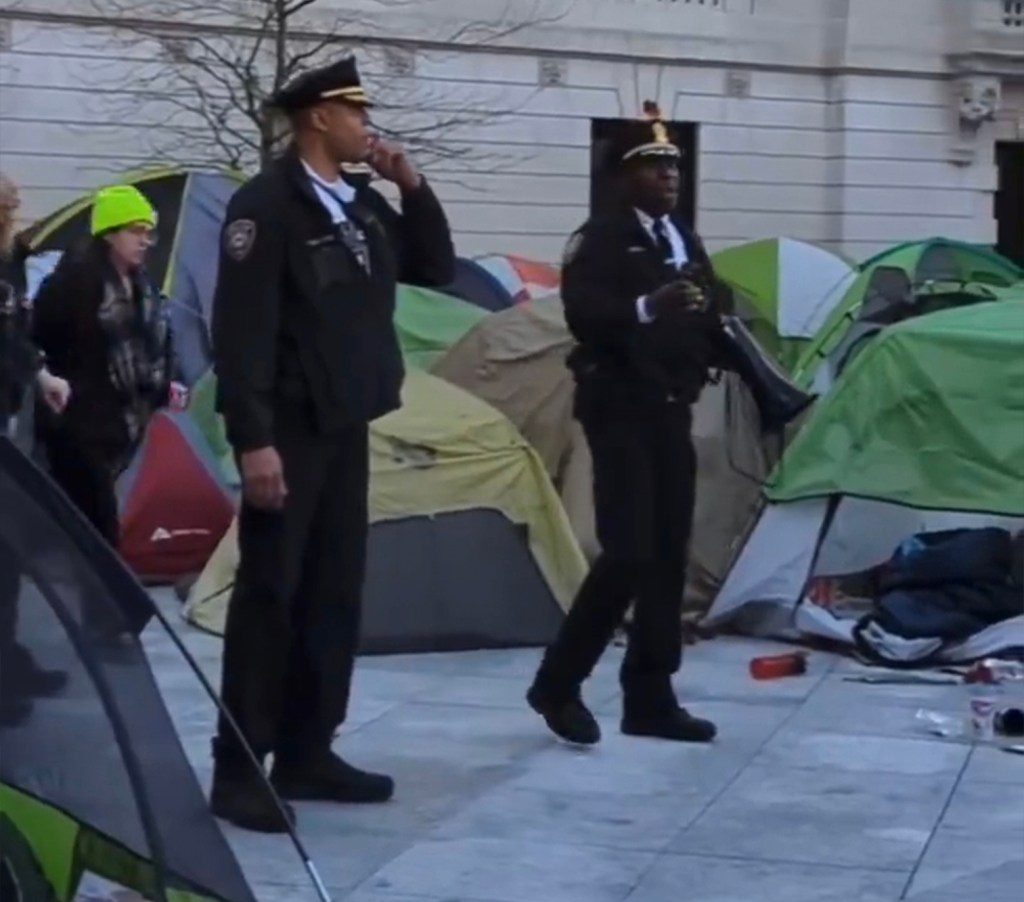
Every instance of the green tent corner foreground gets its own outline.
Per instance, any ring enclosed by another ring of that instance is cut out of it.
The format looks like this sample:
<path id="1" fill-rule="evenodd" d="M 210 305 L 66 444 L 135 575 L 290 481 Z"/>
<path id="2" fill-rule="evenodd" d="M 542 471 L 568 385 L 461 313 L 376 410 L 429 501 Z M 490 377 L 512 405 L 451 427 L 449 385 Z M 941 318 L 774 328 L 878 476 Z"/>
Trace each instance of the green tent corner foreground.
<path id="1" fill-rule="evenodd" d="M 718 251 L 711 257 L 716 273 L 754 308 L 753 331 L 763 346 L 788 368 L 796 362 L 808 342 L 821 328 L 832 309 L 843 297 L 856 275 L 856 267 L 844 258 L 818 245 L 784 237 L 753 241 Z"/>
<path id="2" fill-rule="evenodd" d="M 932 239 L 902 244 L 887 250 L 864 262 L 856 276 L 793 368 L 793 377 L 804 387 L 811 385 L 821 365 L 841 344 L 854 324 L 876 309 L 905 303 L 929 283 L 976 284 L 1005 289 L 1024 279 L 1024 271 L 1009 260 L 982 246 L 941 238 Z"/>
<path id="3" fill-rule="evenodd" d="M 1013 298 L 940 311 L 901 322 L 880 332 L 847 367 L 792 441 L 765 487 L 765 502 L 708 615 L 708 625 L 730 622 L 747 632 L 768 635 L 812 634 L 842 641 L 850 627 L 809 597 L 808 589 L 817 578 L 862 572 L 887 560 L 898 545 L 917 532 L 964 527 L 997 526 L 1014 531 L 1024 527 L 1024 285 Z"/>
<path id="4" fill-rule="evenodd" d="M 61 811 L 0 781 L 0 897 L 6 902 L 63 902 L 88 895 L 100 898 L 115 890 L 129 889 L 144 899 L 164 899 L 168 902 L 212 902 L 220 898 L 170 885 L 160 886 L 153 863 Z"/>
<path id="5" fill-rule="evenodd" d="M 43 666 L 67 673 L 67 683 L 55 696 L 37 697 L 28 690 L 16 669 L 5 668 L 0 708 L 0 887 L 4 902 L 69 902 L 77 898 L 114 898 L 119 891 L 155 902 L 254 902 L 254 897 L 209 808 L 168 713 L 139 640 L 124 641 L 114 654 L 100 648 L 95 637 L 83 627 L 83 609 L 94 616 L 100 609 L 115 625 L 126 610 L 153 612 L 152 602 L 118 559 L 41 470 L 4 438 L 0 440 L 0 566 L 20 574 L 17 594 L 3 593 L 0 604 L 17 605 L 15 640 Z"/>

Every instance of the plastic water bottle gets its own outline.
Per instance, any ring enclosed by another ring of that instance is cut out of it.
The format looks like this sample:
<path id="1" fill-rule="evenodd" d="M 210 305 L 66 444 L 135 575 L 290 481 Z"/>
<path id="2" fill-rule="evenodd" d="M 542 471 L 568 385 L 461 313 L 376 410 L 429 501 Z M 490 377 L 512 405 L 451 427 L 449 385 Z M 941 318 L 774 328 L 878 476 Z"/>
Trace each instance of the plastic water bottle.
<path id="1" fill-rule="evenodd" d="M 976 682 L 969 684 L 969 711 L 971 732 L 976 740 L 983 741 L 992 741 L 995 737 L 995 723 L 997 712 L 999 711 L 1002 692 L 1000 684 L 992 682 Z"/>
<path id="2" fill-rule="evenodd" d="M 969 694 L 969 722 L 972 735 L 976 740 L 988 742 L 993 741 L 996 735 L 996 719 L 1001 706 L 1003 691 L 1001 678 L 1010 674 L 1001 673 L 995 664 L 1003 662 L 984 661 L 972 668 L 965 676 Z"/>

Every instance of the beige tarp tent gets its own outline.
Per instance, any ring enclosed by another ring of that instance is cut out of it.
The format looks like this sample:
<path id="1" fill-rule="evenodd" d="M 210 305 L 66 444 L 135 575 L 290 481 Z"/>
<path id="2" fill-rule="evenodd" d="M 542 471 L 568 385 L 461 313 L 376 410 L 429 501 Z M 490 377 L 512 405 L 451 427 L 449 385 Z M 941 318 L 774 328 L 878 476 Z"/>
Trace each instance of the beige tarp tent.
<path id="1" fill-rule="evenodd" d="M 513 645 L 547 641 L 586 572 L 586 563 L 556 492 L 537 453 L 502 412 L 457 387 L 426 373 L 410 371 L 403 393 L 404 407 L 372 425 L 371 540 L 364 636 L 373 650 L 409 650 L 479 644 Z M 233 525 L 193 587 L 186 606 L 186 619 L 205 629 L 221 633 L 229 589 L 237 566 L 237 533 Z M 389 632 L 389 640 L 375 640 L 375 632 Z M 438 581 L 434 592 L 425 582 Z"/>
<path id="2" fill-rule="evenodd" d="M 587 557 L 593 560 L 599 548 L 595 535 L 591 490 L 591 462 L 582 430 L 572 417 L 573 380 L 564 362 L 574 342 L 566 326 L 560 298 L 552 297 L 517 306 L 488 316 L 471 329 L 434 365 L 432 372 L 487 401 L 508 416 L 537 450 L 561 495 L 572 526 Z M 699 465 L 697 505 L 687 589 L 687 609 L 702 612 L 709 605 L 725 571 L 733 549 L 757 505 L 761 483 L 769 468 L 769 455 L 761 442 L 758 415 L 746 390 L 733 375 L 727 375 L 720 384 L 708 386 L 694 409 L 694 435 Z"/>

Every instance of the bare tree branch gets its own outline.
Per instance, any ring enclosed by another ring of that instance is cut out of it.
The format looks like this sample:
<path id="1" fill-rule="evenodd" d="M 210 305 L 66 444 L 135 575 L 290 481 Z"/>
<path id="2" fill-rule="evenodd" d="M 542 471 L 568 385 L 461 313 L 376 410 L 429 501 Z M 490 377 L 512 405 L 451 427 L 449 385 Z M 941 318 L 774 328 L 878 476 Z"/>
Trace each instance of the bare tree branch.
<path id="1" fill-rule="evenodd" d="M 375 100 L 375 124 L 383 134 L 406 145 L 424 168 L 447 160 L 471 168 L 492 171 L 512 155 L 485 150 L 486 143 L 471 144 L 464 139 L 468 129 L 480 130 L 516 114 L 528 100 L 495 99 L 494 90 L 475 96 L 464 87 L 415 78 L 416 59 L 444 60 L 445 50 L 417 51 L 406 43 L 390 41 L 381 32 L 381 16 L 355 10 L 339 16 L 322 0 L 152 0 L 141 5 L 137 0 L 88 0 L 95 12 L 113 25 L 114 40 L 122 51 L 116 65 L 122 88 L 103 97 L 108 113 L 154 119 L 146 137 L 151 152 L 158 157 L 251 168 L 264 165 L 280 151 L 281 132 L 275 116 L 268 111 L 266 101 L 294 76 L 344 51 L 359 48 L 361 74 Z M 522 30 L 560 20 L 574 0 L 564 0 L 560 13 L 546 17 L 539 12 L 551 4 L 541 0 L 509 0 L 504 14 L 495 21 L 467 21 L 443 34 L 423 36 L 432 48 L 451 46 L 451 52 L 504 40 Z M 387 14 L 416 7 L 416 0 L 371 0 L 371 6 Z"/>

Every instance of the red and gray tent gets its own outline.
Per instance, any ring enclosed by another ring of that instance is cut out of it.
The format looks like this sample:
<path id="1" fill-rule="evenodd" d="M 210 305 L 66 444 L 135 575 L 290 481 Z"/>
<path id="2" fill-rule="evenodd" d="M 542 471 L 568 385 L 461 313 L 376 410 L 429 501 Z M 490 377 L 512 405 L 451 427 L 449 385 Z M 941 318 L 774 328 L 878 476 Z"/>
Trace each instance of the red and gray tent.
<path id="1" fill-rule="evenodd" d="M 201 571 L 231 524 L 235 511 L 234 497 L 224 480 L 217 460 L 192 417 L 184 412 L 161 411 L 153 418 L 144 441 L 130 466 L 120 478 L 118 486 L 121 529 L 120 555 L 140 579 L 149 582 L 170 582 Z"/>

